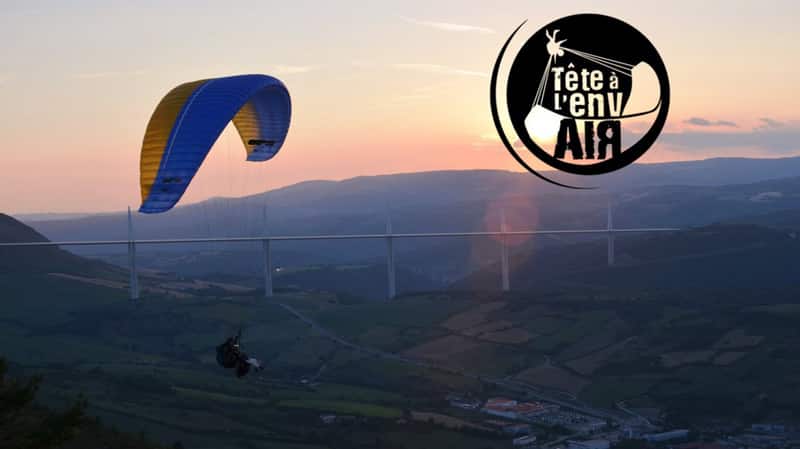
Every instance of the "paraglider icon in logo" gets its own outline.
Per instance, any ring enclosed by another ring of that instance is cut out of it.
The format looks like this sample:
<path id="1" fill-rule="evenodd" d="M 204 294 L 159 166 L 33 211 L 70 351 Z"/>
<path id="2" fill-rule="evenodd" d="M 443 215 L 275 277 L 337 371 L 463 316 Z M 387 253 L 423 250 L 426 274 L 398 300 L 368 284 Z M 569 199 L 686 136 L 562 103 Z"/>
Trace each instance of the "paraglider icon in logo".
<path id="1" fill-rule="evenodd" d="M 291 114 L 291 101 L 288 91 L 281 81 L 268 75 L 241 75 L 190 82 L 180 85 L 170 91 L 160 102 L 150 118 L 143 141 L 140 159 L 140 182 L 142 203 L 139 211 L 143 213 L 160 213 L 171 209 L 180 199 L 213 145 L 228 123 L 232 121 L 240 136 L 246 151 L 246 160 L 252 162 L 263 162 L 272 159 L 282 147 L 289 129 Z"/>
<path id="2" fill-rule="evenodd" d="M 546 34 L 548 41 L 546 47 L 549 54 L 553 59 L 553 62 L 556 62 L 558 56 L 564 56 L 564 49 L 560 48 L 562 43 L 566 42 L 566 38 L 560 41 L 556 41 L 556 37 L 559 30 L 556 30 L 551 33 L 546 30 Z"/>
<path id="3" fill-rule="evenodd" d="M 490 94 L 493 121 L 503 144 L 516 161 L 533 174 L 551 183 L 565 187 L 586 188 L 553 180 L 534 169 L 531 156 L 553 168 L 574 175 L 602 175 L 622 168 L 632 163 L 650 149 L 666 123 L 670 96 L 669 82 L 665 65 L 655 48 L 645 36 L 629 24 L 611 17 L 597 14 L 578 14 L 557 19 L 536 31 L 520 45 L 511 45 L 526 23 L 522 23 L 509 37 L 501 49 L 492 72 Z M 519 48 L 510 65 L 503 63 L 509 48 Z M 500 84 L 503 79 L 501 70 L 508 70 L 503 98 Z M 508 121 L 514 127 L 506 129 Z"/>

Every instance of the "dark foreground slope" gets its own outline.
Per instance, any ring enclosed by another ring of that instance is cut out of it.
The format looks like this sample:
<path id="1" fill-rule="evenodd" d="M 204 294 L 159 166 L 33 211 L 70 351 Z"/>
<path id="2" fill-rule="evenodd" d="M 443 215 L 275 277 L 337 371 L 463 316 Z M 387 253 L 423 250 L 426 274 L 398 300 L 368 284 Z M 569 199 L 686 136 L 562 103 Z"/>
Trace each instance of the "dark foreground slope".
<path id="1" fill-rule="evenodd" d="M 67 409 L 81 393 L 88 401 L 87 416 L 99 417 L 104 424 L 168 445 L 180 442 L 184 448 L 263 448 L 294 449 L 455 446 L 469 449 L 506 447 L 507 438 L 459 430 L 412 419 L 399 423 L 414 410 L 429 411 L 439 408 L 447 391 L 470 383 L 460 377 L 375 358 L 330 340 L 274 303 L 281 300 L 311 315 L 323 310 L 363 306 L 370 316 L 377 310 L 354 299 L 323 293 L 296 292 L 277 296 L 272 302 L 248 294 L 249 290 L 217 285 L 200 293 L 184 285 L 193 281 L 147 277 L 142 302 L 130 303 L 123 284 L 95 273 L 91 276 L 56 276 L 51 273 L 64 271 L 58 258 L 51 267 L 47 258 L 33 260 L 36 269 L 0 275 L 0 352 L 8 359 L 15 376 L 44 376 L 39 399 L 46 408 Z M 239 380 L 215 363 L 214 347 L 240 328 L 244 329 L 246 352 L 267 362 L 266 370 Z M 345 424 L 329 426 L 320 422 L 320 414 L 346 415 Z M 105 430 L 95 434 L 114 447 L 131 447 L 122 436 L 105 439 Z M 9 228 L 19 238 L 33 238 L 17 225 Z M 78 440 L 79 447 L 93 447 L 91 438 Z M 414 310 L 430 315 L 425 300 Z M 460 307 L 455 301 L 435 316 Z M 69 267 L 79 263 L 68 256 Z"/>
<path id="2" fill-rule="evenodd" d="M 41 385 L 41 378 L 18 379 L 7 376 L 7 366 L 5 360 L 0 359 L 0 412 L 3 418 L 0 422 L 0 440 L 4 447 L 23 449 L 67 449 L 104 448 L 127 449 L 156 449 L 160 447 L 147 442 L 143 437 L 123 433 L 105 426 L 97 419 L 86 416 L 86 399 L 77 398 L 67 409 L 57 411 L 38 405 L 35 401 L 38 389 Z"/>
<path id="3" fill-rule="evenodd" d="M 748 260 L 753 251 L 774 251 L 776 261 L 795 250 L 791 234 L 754 227 L 716 227 L 658 237 L 628 237 L 619 240 L 619 265 L 611 270 L 604 268 L 605 246 L 587 241 L 526 266 L 524 252 L 515 253 L 511 294 L 499 294 L 495 274 L 468 290 L 466 282 L 480 280 L 481 272 L 449 292 L 404 296 L 390 303 L 368 302 L 321 292 L 284 292 L 271 301 L 221 288 L 211 295 L 176 294 L 166 281 L 137 304 L 128 303 L 123 289 L 61 277 L 39 276 L 27 284 L 0 279 L 4 306 L 0 311 L 0 331 L 4 351 L 19 371 L 46 376 L 42 400 L 58 407 L 82 390 L 89 400 L 89 413 L 124 429 L 168 443 L 179 440 L 191 448 L 238 447 L 320 448 L 325 447 L 508 447 L 507 439 L 408 420 L 416 412 L 436 413 L 483 422 L 484 417 L 461 416 L 443 401 L 448 391 L 470 392 L 479 397 L 516 394 L 498 387 L 491 379 L 523 382 L 544 393 L 578 399 L 610 409 L 623 400 L 629 407 L 655 410 L 672 425 L 691 425 L 718 418 L 744 423 L 798 416 L 800 360 L 793 348 L 800 344 L 796 331 L 797 296 L 788 271 L 767 288 L 746 288 L 746 280 L 703 276 L 710 281 L 677 283 L 666 272 L 682 278 L 705 265 L 694 261 L 726 259 L 729 266 L 745 265 L 735 276 L 749 270 L 775 271 L 760 256 Z M 213 347 L 243 325 L 247 351 L 268 361 L 266 372 L 240 381 L 215 365 Z M 275 303 L 286 303 L 351 343 L 400 355 L 390 359 L 336 342 Z M 359 417 L 351 427 L 323 426 L 318 415 L 330 413 Z M 627 284 L 619 273 L 637 271 L 644 281 Z M 426 367 L 408 364 L 404 360 L 425 361 Z M 549 265 L 549 277 L 536 274 Z"/>
<path id="4" fill-rule="evenodd" d="M 94 275 L 119 278 L 122 272 L 111 265 L 79 257 L 58 247 L 44 246 L 42 247 L 0 247 L 0 273 L 56 273 L 79 274 L 85 276 L 90 276 Z M 41 242 L 47 242 L 46 238 L 34 229 L 5 214 L 0 214 L 0 243 Z"/>

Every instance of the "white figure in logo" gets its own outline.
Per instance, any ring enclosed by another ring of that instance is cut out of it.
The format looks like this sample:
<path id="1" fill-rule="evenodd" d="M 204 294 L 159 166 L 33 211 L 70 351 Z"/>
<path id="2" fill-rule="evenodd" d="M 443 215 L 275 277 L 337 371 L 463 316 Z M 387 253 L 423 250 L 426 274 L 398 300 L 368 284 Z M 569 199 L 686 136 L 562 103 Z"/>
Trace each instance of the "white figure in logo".
<path id="1" fill-rule="evenodd" d="M 551 35 L 549 31 L 545 30 L 546 37 L 548 38 L 548 42 L 546 46 L 549 55 L 553 58 L 553 62 L 556 62 L 556 57 L 564 55 L 564 51 L 560 46 L 568 39 L 564 39 L 560 41 L 556 41 L 556 36 L 559 31 L 557 28 Z"/>

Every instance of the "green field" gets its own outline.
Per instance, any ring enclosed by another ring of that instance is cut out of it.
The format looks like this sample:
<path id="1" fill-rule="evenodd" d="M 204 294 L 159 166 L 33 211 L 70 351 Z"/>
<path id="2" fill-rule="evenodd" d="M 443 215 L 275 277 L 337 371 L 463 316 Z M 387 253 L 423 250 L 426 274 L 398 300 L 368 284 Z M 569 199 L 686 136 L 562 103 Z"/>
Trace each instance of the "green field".
<path id="1" fill-rule="evenodd" d="M 349 415 L 355 415 L 365 417 L 390 418 L 398 418 L 402 416 L 402 410 L 378 405 L 354 402 L 327 400 L 296 399 L 292 400 L 284 400 L 277 403 L 279 407 L 297 408 L 328 412 Z"/>
<path id="2" fill-rule="evenodd" d="M 431 407 L 459 380 L 451 376 L 371 358 L 332 342 L 272 302 L 241 296 L 233 298 L 148 296 L 136 305 L 124 299 L 124 291 L 47 276 L 33 277 L 0 277 L 0 288 L 9 293 L 0 320 L 4 356 L 10 360 L 12 370 L 21 375 L 41 375 L 45 380 L 40 396 L 43 403 L 59 408 L 83 394 L 89 401 L 89 412 L 110 425 L 169 445 L 178 440 L 188 448 L 255 447 L 327 448 L 327 440 L 341 440 L 345 447 L 390 426 L 408 410 Z M 349 334 L 356 341 L 400 349 L 439 334 L 437 323 L 464 306 L 453 300 L 438 302 L 424 296 L 394 305 L 386 312 L 378 304 L 347 301 L 339 305 L 336 295 L 300 293 L 276 298 L 341 331 L 351 328 Z M 266 369 L 239 380 L 214 362 L 214 347 L 241 327 L 244 331 L 245 350 L 267 362 Z M 339 428 L 321 425 L 320 413 L 350 414 L 365 419 L 344 438 Z M 482 441 L 474 437 L 449 430 L 435 439 L 446 441 Z M 415 320 L 416 310 L 431 308 L 426 320 Z M 353 325 L 367 316 L 371 316 L 364 328 Z M 381 321 L 389 331 L 379 339 Z M 403 431 L 395 435 L 401 445 Z M 361 337 L 359 329 L 371 334 Z M 404 337 L 395 340 L 395 331 Z"/>
<path id="3" fill-rule="evenodd" d="M 460 293 L 406 296 L 389 303 L 356 300 L 329 293 L 293 292 L 268 300 L 249 296 L 176 298 L 148 295 L 138 305 L 126 301 L 124 291 L 41 275 L 0 276 L 5 303 L 0 320 L 3 354 L 17 373 L 44 375 L 41 399 L 49 405 L 64 405 L 82 393 L 90 402 L 90 411 L 108 423 L 168 444 L 179 440 L 191 448 L 240 447 L 326 447 L 330 441 L 340 441 L 344 447 L 372 444 L 379 437 L 407 447 L 430 447 L 436 444 L 464 447 L 494 447 L 498 442 L 484 436 L 437 428 L 415 427 L 414 433 L 398 428 L 397 420 L 409 411 L 446 412 L 445 394 L 462 390 L 484 396 L 497 393 L 493 386 L 453 373 L 460 370 L 482 376 L 522 378 L 545 387 L 575 391 L 582 400 L 610 408 L 619 400 L 661 408 L 667 415 L 695 421 L 727 409 L 733 419 L 749 419 L 753 416 L 783 416 L 800 402 L 794 387 L 800 380 L 790 373 L 800 372 L 793 304 L 785 300 L 767 305 L 743 292 L 730 293 L 724 301 L 694 302 L 692 297 L 640 291 L 634 296 L 602 290 L 565 295 L 556 291 L 482 295 Z M 241 380 L 216 365 L 213 347 L 240 328 L 244 331 L 245 351 L 266 361 L 266 370 Z M 368 347 L 432 360 L 452 372 L 420 368 L 372 356 L 338 344 L 287 312 L 277 302 L 288 304 L 348 340 Z M 531 337 L 517 343 L 491 341 L 469 329 L 491 327 L 500 322 L 504 329 L 524 329 Z M 324 426 L 318 418 L 325 412 L 364 418 L 346 432 L 339 426 Z M 463 329 L 443 325 L 458 314 L 469 317 L 470 327 Z M 770 396 L 768 411 L 754 406 L 752 397 Z M 579 361 L 592 368 L 578 373 L 569 366 Z M 705 359 L 692 358 L 693 353 L 708 352 Z M 435 344 L 441 342 L 460 342 L 460 346 Z M 563 379 L 574 379 L 574 385 L 563 385 Z M 735 349 L 737 357 L 721 356 Z M 692 406 L 699 400 L 708 407 Z"/>

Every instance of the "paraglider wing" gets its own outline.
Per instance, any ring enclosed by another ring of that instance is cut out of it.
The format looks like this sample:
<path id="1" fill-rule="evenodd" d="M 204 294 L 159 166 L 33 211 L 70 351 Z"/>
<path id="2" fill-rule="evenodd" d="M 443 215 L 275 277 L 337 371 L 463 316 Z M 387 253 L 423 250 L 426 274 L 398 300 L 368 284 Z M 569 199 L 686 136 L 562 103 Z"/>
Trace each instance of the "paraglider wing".
<path id="1" fill-rule="evenodd" d="M 271 159 L 280 149 L 287 135 L 291 116 L 291 102 L 287 89 L 278 79 L 265 75 L 241 75 L 185 83 L 173 89 L 160 102 L 149 121 L 143 142 L 140 161 L 140 179 L 142 202 L 139 211 L 145 213 L 159 213 L 171 209 L 180 199 L 213 145 L 228 123 L 233 121 L 245 147 L 248 161 L 259 162 Z"/>

